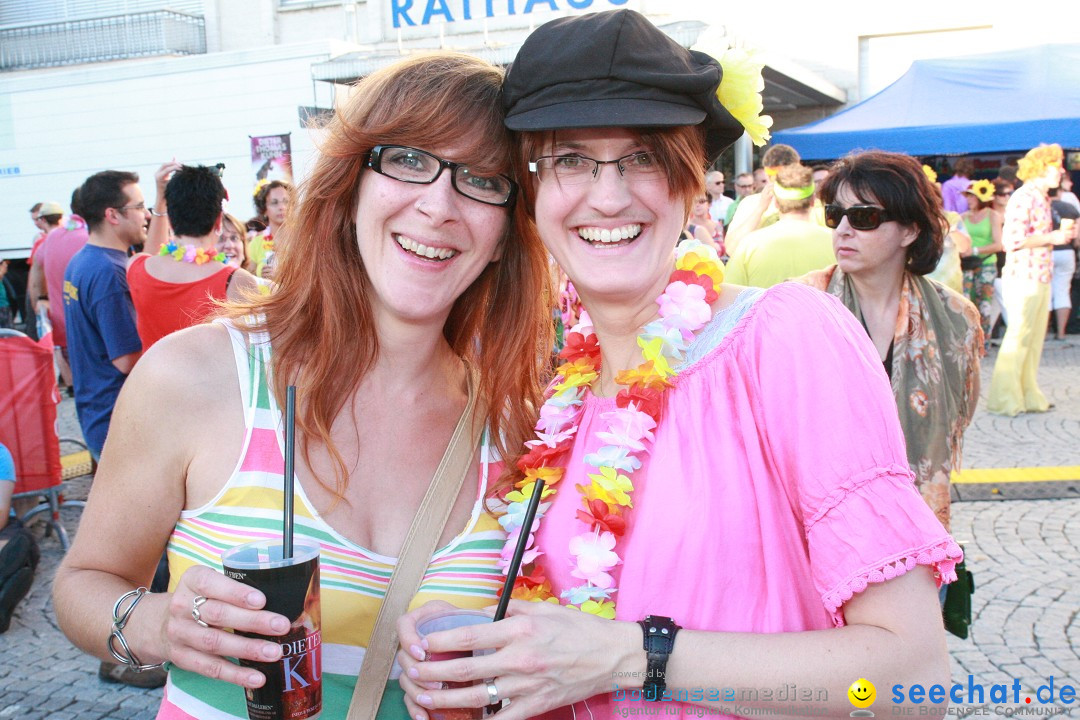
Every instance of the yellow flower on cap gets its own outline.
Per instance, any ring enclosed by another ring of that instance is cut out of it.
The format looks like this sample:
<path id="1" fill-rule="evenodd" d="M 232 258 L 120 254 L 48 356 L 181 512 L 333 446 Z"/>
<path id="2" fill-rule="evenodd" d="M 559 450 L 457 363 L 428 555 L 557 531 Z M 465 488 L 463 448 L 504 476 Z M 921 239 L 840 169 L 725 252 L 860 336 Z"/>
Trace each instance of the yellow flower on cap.
<path id="1" fill-rule="evenodd" d="M 717 92 L 717 98 L 733 117 L 743 125 L 755 145 L 764 147 L 770 136 L 769 130 L 774 120 L 768 115 L 762 115 L 763 105 L 761 93 L 764 89 L 764 81 L 762 75 L 763 63 L 755 60 L 751 52 L 741 48 L 729 48 L 719 60 L 723 70 L 721 82 Z"/>
<path id="2" fill-rule="evenodd" d="M 989 202 L 993 199 L 995 190 L 993 183 L 985 179 L 981 179 L 972 182 L 965 191 L 975 196 L 982 202 Z"/>

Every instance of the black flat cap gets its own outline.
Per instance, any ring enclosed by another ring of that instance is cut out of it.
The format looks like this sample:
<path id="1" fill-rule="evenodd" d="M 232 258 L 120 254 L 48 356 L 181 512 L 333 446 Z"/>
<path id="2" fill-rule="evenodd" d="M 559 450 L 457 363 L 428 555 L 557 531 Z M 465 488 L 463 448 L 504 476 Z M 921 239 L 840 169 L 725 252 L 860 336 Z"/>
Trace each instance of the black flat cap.
<path id="1" fill-rule="evenodd" d="M 745 128 L 722 106 L 716 95 L 723 72 L 719 63 L 707 54 L 683 48 L 636 11 L 625 9 L 560 18 L 541 25 L 527 38 L 509 68 L 503 94 L 507 128 L 519 131 L 534 131 L 598 127 L 654 128 L 671 126 L 704 125 L 707 149 L 710 161 L 742 135 Z"/>

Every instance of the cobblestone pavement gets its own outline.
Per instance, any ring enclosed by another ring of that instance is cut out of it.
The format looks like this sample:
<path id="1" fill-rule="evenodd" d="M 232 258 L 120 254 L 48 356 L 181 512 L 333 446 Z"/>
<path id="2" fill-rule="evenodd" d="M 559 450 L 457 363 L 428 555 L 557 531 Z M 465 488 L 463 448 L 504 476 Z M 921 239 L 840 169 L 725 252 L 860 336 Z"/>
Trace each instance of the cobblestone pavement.
<path id="1" fill-rule="evenodd" d="M 948 636 L 954 682 L 964 685 L 965 702 L 953 704 L 949 713 L 995 715 L 1070 712 L 1073 705 L 1039 705 L 1033 692 L 1053 675 L 1056 691 L 1064 684 L 1080 685 L 1080 588 L 1075 579 L 1080 560 L 1080 499 L 961 502 L 953 507 L 953 533 L 965 544 L 977 587 L 973 598 L 974 624 L 968 641 Z M 0 719 L 97 720 L 154 717 L 162 693 L 108 685 L 97 679 L 98 661 L 74 649 L 57 628 L 51 602 L 51 581 L 62 554 L 55 538 L 42 539 L 42 561 L 33 588 L 0 641 Z M 965 468 L 1027 467 L 1080 464 L 1080 338 L 1064 344 L 1047 343 L 1039 379 L 1056 408 L 1047 414 L 1005 419 L 978 412 L 965 442 Z M 991 703 L 991 685 L 1011 685 L 1015 677 L 1022 684 L 1020 703 Z M 61 434 L 79 436 L 72 400 L 65 399 L 61 406 Z M 884 678 L 869 678 L 878 685 L 880 716 L 885 713 L 892 683 Z M 985 701 L 967 702 L 968 675 L 984 687 Z M 69 496 L 84 497 L 89 485 L 84 479 L 70 483 Z M 995 351 L 983 361 L 983 399 L 988 385 Z M 78 512 L 64 516 L 69 530 L 77 530 Z"/>

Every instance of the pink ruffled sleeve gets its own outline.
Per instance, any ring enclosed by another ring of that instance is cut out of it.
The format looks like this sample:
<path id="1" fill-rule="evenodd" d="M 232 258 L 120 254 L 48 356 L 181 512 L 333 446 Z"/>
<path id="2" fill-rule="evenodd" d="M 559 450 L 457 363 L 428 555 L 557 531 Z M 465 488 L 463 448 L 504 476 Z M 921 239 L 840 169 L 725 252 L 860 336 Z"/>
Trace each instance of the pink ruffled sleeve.
<path id="1" fill-rule="evenodd" d="M 870 583 L 886 581 L 922 564 L 932 567 L 939 583 L 955 580 L 955 566 L 963 553 L 916 491 L 892 393 L 877 351 L 855 317 L 834 297 L 800 284 L 787 283 L 772 289 L 761 305 L 749 351 L 755 353 L 757 409 L 779 475 L 795 486 L 789 488 L 803 519 L 814 583 L 824 605 L 838 627 L 844 624 L 842 605 Z"/>

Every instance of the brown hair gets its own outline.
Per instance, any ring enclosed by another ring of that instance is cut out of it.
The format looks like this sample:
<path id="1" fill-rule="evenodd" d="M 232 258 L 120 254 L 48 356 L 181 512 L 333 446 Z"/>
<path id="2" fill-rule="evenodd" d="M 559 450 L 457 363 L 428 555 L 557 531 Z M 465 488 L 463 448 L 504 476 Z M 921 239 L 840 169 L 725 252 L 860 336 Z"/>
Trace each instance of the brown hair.
<path id="1" fill-rule="evenodd" d="M 813 185 L 813 169 L 799 164 L 783 165 L 778 171 L 774 182 L 782 188 L 799 189 Z M 787 213 L 806 209 L 812 206 L 814 201 L 814 195 L 812 191 L 807 197 L 800 199 L 783 199 L 778 196 L 774 196 L 777 207 L 780 213 Z"/>
<path id="2" fill-rule="evenodd" d="M 379 144 L 401 144 L 430 149 L 462 144 L 468 148 L 459 161 L 487 175 L 510 170 L 509 136 L 502 123 L 500 95 L 503 71 L 475 57 L 450 52 L 411 57 L 373 73 L 358 84 L 352 97 L 330 120 L 310 177 L 302 183 L 282 233 L 276 273 L 277 289 L 270 295 L 227 307 L 226 314 L 239 321 L 249 316 L 265 318 L 253 326 L 237 323 L 251 331 L 268 330 L 273 346 L 273 392 L 282 404 L 288 384 L 297 384 L 297 423 L 302 433 L 304 458 L 309 458 L 310 441 L 324 443 L 336 466 L 334 491 L 341 495 L 348 475 L 343 458 L 330 440 L 332 422 L 375 361 L 379 349 L 369 297 L 370 283 L 360 256 L 356 231 L 358 185 L 372 147 Z M 442 332 L 453 351 L 480 370 L 478 396 L 489 405 L 491 437 L 501 452 L 521 446 L 533 426 L 542 368 L 550 351 L 552 324 L 545 305 L 548 270 L 547 254 L 534 234 L 514 235 L 509 221 L 500 261 L 490 263 L 453 305 Z"/>
<path id="3" fill-rule="evenodd" d="M 791 146 L 784 144 L 776 144 L 769 147 L 762 156 L 761 163 L 763 168 L 778 167 L 798 163 L 802 160 L 797 151 Z"/>
<path id="4" fill-rule="evenodd" d="M 278 188 L 283 188 L 291 195 L 293 191 L 292 185 L 285 181 L 281 180 L 272 180 L 263 185 L 255 194 L 253 199 L 258 215 L 264 218 L 267 214 L 267 210 L 266 205 L 268 197 L 271 191 Z"/>
<path id="5" fill-rule="evenodd" d="M 676 199 L 682 199 L 684 207 L 684 219 L 689 216 L 695 198 L 704 194 L 705 142 L 703 131 L 700 126 L 676 126 L 646 130 L 635 128 L 627 128 L 637 135 L 641 143 L 655 152 L 666 179 L 670 195 Z M 558 131 L 516 132 L 513 155 L 516 174 L 523 179 L 519 204 L 524 205 L 531 225 L 535 203 L 535 185 L 538 181 L 528 169 L 528 164 L 543 154 L 544 147 L 556 143 Z"/>
<path id="6" fill-rule="evenodd" d="M 820 193 L 823 204 L 833 203 L 841 187 L 846 186 L 861 202 L 880 204 L 888 212 L 890 219 L 904 225 L 915 226 L 918 238 L 907 248 L 907 270 L 917 275 L 925 275 L 935 269 L 943 252 L 943 242 L 947 227 L 941 196 L 922 170 L 920 163 L 910 156 L 897 153 L 870 151 L 847 156 L 834 164 L 829 175 L 821 184 Z"/>
<path id="7" fill-rule="evenodd" d="M 222 216 L 223 223 L 228 225 L 238 234 L 244 255 L 240 267 L 249 272 L 254 273 L 255 269 L 255 263 L 251 261 L 251 257 L 247 237 L 247 229 L 244 223 L 234 216 L 224 212 Z"/>
<path id="8" fill-rule="evenodd" d="M 957 159 L 953 167 L 954 176 L 969 177 L 975 172 L 975 163 L 972 158 L 962 157 Z"/>

